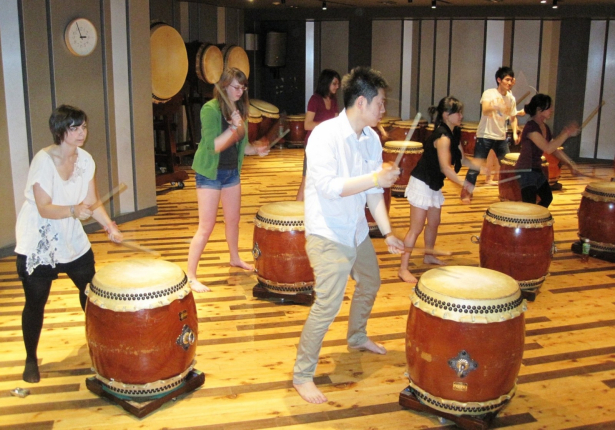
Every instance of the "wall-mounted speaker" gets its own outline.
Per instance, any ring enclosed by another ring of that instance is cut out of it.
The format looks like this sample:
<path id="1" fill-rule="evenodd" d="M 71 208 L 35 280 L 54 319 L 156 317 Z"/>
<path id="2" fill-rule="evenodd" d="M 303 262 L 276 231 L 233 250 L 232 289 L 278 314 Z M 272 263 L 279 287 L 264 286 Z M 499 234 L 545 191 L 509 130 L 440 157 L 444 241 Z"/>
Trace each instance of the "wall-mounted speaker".
<path id="1" fill-rule="evenodd" d="M 286 48 L 286 44 L 287 34 L 278 32 L 268 32 L 266 38 L 265 65 L 269 67 L 280 67 L 285 66 Z"/>

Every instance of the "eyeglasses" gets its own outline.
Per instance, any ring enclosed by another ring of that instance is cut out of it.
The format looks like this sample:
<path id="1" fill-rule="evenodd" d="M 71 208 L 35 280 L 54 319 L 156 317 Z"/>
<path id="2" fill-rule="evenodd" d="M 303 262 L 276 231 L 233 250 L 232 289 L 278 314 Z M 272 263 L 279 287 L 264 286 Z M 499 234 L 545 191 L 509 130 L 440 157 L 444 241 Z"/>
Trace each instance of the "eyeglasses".
<path id="1" fill-rule="evenodd" d="M 248 87 L 246 86 L 240 86 L 228 85 L 238 91 L 247 91 L 248 89 Z"/>

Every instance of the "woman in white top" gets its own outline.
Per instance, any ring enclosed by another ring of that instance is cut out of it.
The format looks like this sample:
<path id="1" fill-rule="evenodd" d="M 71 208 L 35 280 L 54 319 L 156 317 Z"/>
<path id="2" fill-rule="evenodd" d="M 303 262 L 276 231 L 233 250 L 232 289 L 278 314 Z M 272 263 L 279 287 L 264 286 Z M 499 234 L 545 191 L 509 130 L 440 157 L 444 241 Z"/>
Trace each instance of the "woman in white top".
<path id="1" fill-rule="evenodd" d="M 66 273 L 78 288 L 81 307 L 85 309 L 86 298 L 84 290 L 95 274 L 94 259 L 90 244 L 81 222 L 91 217 L 101 224 L 113 242 L 120 243 L 123 238 L 115 223 L 111 221 L 102 204 L 93 210 L 89 208 L 99 200 L 94 179 L 95 164 L 89 153 L 81 149 L 87 137 L 87 116 L 83 111 L 63 104 L 53 111 L 48 121 L 54 144 L 39 151 L 31 162 L 25 192 L 25 201 L 19 213 L 16 226 L 17 272 L 22 282 L 25 294 L 25 304 L 22 316 L 22 329 L 27 356 L 23 378 L 26 382 L 39 382 L 40 376 L 37 361 L 37 348 L 43 322 L 45 305 L 48 298 L 52 281 L 57 278 L 59 273 Z"/>

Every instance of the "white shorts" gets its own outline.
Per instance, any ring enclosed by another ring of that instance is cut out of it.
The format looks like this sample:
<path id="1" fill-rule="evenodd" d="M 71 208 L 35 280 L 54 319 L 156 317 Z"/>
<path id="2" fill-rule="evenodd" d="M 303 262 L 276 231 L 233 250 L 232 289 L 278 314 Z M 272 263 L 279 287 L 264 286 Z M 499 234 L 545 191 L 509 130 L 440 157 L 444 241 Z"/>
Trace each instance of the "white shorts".
<path id="1" fill-rule="evenodd" d="M 431 207 L 440 208 L 445 200 L 441 190 L 435 191 L 430 188 L 426 183 L 412 176 L 411 177 L 405 191 L 405 195 L 411 205 L 424 210 L 428 210 Z"/>

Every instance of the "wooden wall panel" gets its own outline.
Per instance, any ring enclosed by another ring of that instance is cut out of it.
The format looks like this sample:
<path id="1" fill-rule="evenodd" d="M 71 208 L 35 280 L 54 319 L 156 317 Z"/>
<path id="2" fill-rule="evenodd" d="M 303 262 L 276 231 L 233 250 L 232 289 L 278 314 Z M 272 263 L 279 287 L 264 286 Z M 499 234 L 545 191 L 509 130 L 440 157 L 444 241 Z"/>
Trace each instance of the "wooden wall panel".
<path id="1" fill-rule="evenodd" d="M 389 88 L 387 95 L 386 115 L 393 116 L 400 116 L 401 100 L 402 40 L 402 21 L 395 20 L 389 21 L 380 20 L 372 22 L 372 61 L 371 66 L 375 69 L 380 71 L 388 82 Z"/>
<path id="2" fill-rule="evenodd" d="M 464 117 L 469 121 L 477 121 L 480 117 L 480 105 L 467 102 L 476 99 L 477 95 L 481 93 L 482 87 L 483 65 L 484 27 L 481 21 L 469 20 L 455 20 L 453 23 L 451 53 L 450 82 L 450 92 L 466 104 L 464 108 Z"/>

